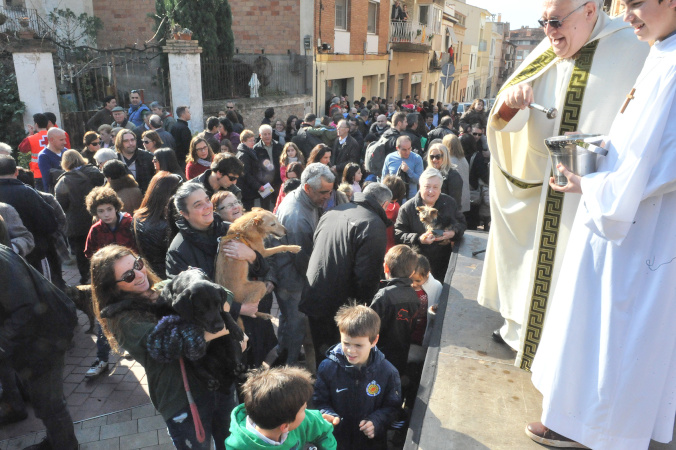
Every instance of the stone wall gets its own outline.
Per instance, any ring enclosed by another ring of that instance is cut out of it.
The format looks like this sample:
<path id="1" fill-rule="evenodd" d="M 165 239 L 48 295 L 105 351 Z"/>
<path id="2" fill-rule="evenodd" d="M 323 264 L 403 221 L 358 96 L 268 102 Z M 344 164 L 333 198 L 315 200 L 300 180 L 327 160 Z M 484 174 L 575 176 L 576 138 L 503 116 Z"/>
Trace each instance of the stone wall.
<path id="1" fill-rule="evenodd" d="M 255 98 L 248 98 L 232 100 L 235 104 L 236 109 L 243 117 L 246 128 L 256 132 L 264 117 L 264 111 L 269 107 L 275 108 L 275 119 L 281 119 L 285 121 L 289 115 L 294 115 L 301 118 L 306 114 L 314 110 L 312 95 L 304 95 L 302 96 L 295 96 Z M 226 100 L 220 100 L 216 101 L 208 101 L 204 102 L 204 116 L 205 120 L 210 116 L 217 116 L 219 110 L 225 110 Z"/>

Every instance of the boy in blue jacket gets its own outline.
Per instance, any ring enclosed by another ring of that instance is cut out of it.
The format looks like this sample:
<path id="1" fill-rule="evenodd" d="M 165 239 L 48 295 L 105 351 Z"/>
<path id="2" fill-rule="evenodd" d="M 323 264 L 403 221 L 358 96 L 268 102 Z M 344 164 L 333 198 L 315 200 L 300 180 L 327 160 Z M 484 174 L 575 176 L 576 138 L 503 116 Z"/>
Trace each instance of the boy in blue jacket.
<path id="1" fill-rule="evenodd" d="M 399 373 L 376 347 L 379 337 L 380 319 L 377 313 L 370 308 L 362 305 L 342 306 L 335 317 L 341 336 L 341 342 L 330 349 L 327 353 L 327 358 L 319 365 L 313 398 L 313 405 L 323 413 L 339 417 L 341 422 L 333 429 L 339 449 L 387 449 L 386 433 L 388 425 L 396 418 L 402 404 L 402 400 Z"/>

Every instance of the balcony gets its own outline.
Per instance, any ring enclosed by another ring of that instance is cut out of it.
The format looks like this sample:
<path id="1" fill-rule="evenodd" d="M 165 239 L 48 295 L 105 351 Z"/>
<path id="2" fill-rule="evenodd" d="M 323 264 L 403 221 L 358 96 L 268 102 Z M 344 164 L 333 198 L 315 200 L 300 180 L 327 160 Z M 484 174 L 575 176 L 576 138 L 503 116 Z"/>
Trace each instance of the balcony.
<path id="1" fill-rule="evenodd" d="M 391 21 L 390 25 L 389 40 L 391 47 L 394 51 L 415 52 L 425 52 L 429 51 L 434 34 L 427 25 L 421 24 L 417 22 L 407 21 Z"/>

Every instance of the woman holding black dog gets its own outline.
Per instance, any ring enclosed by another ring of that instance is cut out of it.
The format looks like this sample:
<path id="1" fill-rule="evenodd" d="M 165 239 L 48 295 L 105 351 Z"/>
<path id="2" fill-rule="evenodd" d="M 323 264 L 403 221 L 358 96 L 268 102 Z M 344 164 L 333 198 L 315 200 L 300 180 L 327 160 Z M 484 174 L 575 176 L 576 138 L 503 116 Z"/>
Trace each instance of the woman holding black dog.
<path id="1" fill-rule="evenodd" d="M 92 290 L 95 313 L 101 324 L 112 348 L 117 351 L 123 348 L 142 364 L 146 372 L 151 401 L 166 422 L 169 433 L 177 449 L 209 449 L 212 436 L 217 449 L 224 449 L 224 441 L 228 434 L 230 411 L 237 405 L 232 382 L 224 389 L 210 391 L 206 381 L 197 375 L 192 364 L 185 363 L 185 371 L 190 389 L 195 401 L 204 430 L 205 440 L 199 442 L 183 379 L 180 358 L 189 361 L 198 361 L 206 355 L 208 342 L 222 337 L 230 333 L 226 327 L 217 333 L 209 333 L 199 326 L 185 320 L 174 313 L 167 315 L 166 303 L 171 304 L 172 300 L 155 289 L 159 279 L 149 268 L 146 261 L 127 248 L 117 245 L 109 245 L 96 252 L 91 261 Z M 220 298 L 228 294 L 222 287 L 207 281 L 209 288 L 207 295 Z M 233 330 L 233 336 L 240 336 L 241 330 Z M 230 306 L 225 301 L 223 310 L 227 312 Z"/>

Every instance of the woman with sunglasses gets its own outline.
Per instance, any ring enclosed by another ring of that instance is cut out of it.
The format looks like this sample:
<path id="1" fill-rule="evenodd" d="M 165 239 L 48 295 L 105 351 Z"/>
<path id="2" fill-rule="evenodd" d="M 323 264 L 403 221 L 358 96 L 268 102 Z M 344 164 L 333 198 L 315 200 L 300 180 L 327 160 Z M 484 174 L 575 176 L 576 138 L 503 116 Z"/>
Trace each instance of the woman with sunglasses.
<path id="1" fill-rule="evenodd" d="M 142 135 L 142 142 L 145 150 L 153 154 L 157 149 L 161 148 L 164 144 L 161 138 L 157 132 L 153 130 L 146 130 Z"/>
<path id="2" fill-rule="evenodd" d="M 84 134 L 83 141 L 84 147 L 81 153 L 87 164 L 97 165 L 96 161 L 94 158 L 94 156 L 101 147 L 101 141 L 100 137 L 95 131 L 89 131 Z"/>
<path id="3" fill-rule="evenodd" d="M 174 445 L 177 449 L 205 450 L 210 448 L 213 439 L 217 450 L 225 449 L 224 441 L 228 434 L 230 413 L 236 404 L 235 394 L 232 384 L 225 389 L 209 390 L 206 382 L 196 374 L 191 364 L 185 364 L 185 374 L 204 429 L 205 438 L 203 442 L 198 441 L 194 420 L 184 385 L 180 358 L 196 362 L 206 354 L 208 342 L 229 334 L 225 327 L 221 332 L 213 334 L 174 315 L 162 316 L 157 305 L 160 298 L 159 278 L 134 251 L 119 245 L 110 245 L 98 251 L 92 258 L 91 267 L 94 310 L 114 351 L 126 350 L 138 361 L 142 363 L 146 373 L 151 401 L 165 421 Z M 200 291 L 220 297 L 225 293 L 224 289 L 205 279 L 200 286 L 208 286 Z M 169 295 L 166 289 L 161 295 Z M 227 312 L 227 301 L 223 309 Z"/>
<path id="4" fill-rule="evenodd" d="M 165 264 L 166 254 L 171 242 L 170 211 L 169 205 L 172 197 L 181 183 L 181 179 L 173 174 L 165 171 L 160 171 L 152 178 L 147 191 L 139 208 L 134 214 L 133 226 L 132 228 L 137 246 L 140 252 L 149 263 L 153 271 L 162 279 L 166 279 L 166 268 Z"/>
<path id="5" fill-rule="evenodd" d="M 211 166 L 214 157 L 214 153 L 206 139 L 196 136 L 191 141 L 188 155 L 186 159 L 186 168 L 185 172 L 187 180 L 190 180 L 200 175 L 208 170 Z"/>
<path id="6" fill-rule="evenodd" d="M 427 167 L 437 169 L 442 174 L 443 178 L 442 188 L 441 192 L 453 198 L 456 202 L 459 209 L 461 205 L 463 184 L 462 178 L 456 169 L 458 167 L 451 163 L 450 156 L 447 147 L 440 143 L 434 143 L 429 148 L 427 156 Z"/>

